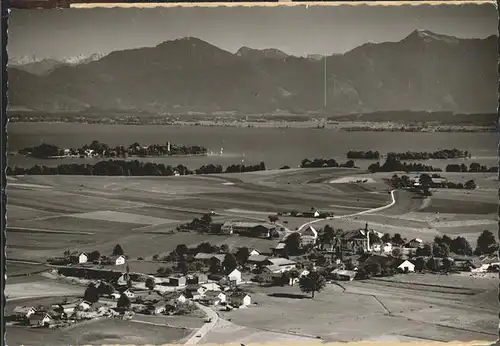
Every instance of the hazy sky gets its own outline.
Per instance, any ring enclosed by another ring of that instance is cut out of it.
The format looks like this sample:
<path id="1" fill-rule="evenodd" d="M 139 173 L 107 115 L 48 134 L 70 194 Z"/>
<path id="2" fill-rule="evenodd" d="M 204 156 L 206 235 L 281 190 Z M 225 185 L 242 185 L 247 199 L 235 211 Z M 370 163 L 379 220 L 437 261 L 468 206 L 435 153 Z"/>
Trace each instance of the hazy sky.
<path id="1" fill-rule="evenodd" d="M 334 6 L 270 8 L 193 8 L 125 9 L 75 9 L 53 10 L 11 10 L 8 31 L 8 52 L 11 59 L 29 55 L 58 58 L 79 55 L 89 55 L 96 52 L 107 53 L 116 50 L 156 45 L 161 42 L 187 36 L 197 37 L 227 50 L 234 52 L 242 46 L 257 48 L 278 48 L 290 54 L 301 55 L 316 53 L 341 53 L 368 42 L 399 41 L 417 28 L 460 37 L 476 37 L 483 38 L 497 33 L 498 14 L 494 5 L 435 5 L 384 7 L 380 6 Z"/>

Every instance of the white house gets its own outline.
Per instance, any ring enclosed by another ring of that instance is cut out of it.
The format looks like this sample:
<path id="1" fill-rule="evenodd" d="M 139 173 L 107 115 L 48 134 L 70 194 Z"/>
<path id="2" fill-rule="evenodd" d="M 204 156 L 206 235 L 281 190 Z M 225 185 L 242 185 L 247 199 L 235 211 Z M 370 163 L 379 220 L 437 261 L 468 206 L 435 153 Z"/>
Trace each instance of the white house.
<path id="1" fill-rule="evenodd" d="M 116 292 L 112 293 L 108 296 L 112 299 L 115 299 L 116 300 L 120 298 L 120 294 Z"/>
<path id="2" fill-rule="evenodd" d="M 404 272 L 414 272 L 415 270 L 415 265 L 409 261 L 407 260 L 406 260 L 400 264 L 397 268 L 403 271 Z"/>
<path id="3" fill-rule="evenodd" d="M 240 284 L 242 280 L 242 276 L 240 271 L 238 269 L 234 269 L 228 276 L 229 281 L 234 281 L 237 283 L 235 284 Z"/>
<path id="4" fill-rule="evenodd" d="M 26 318 L 28 318 L 36 312 L 36 311 L 33 307 L 21 306 L 17 306 L 19 307 L 15 307 L 13 311 L 13 314 L 19 317 Z"/>
<path id="5" fill-rule="evenodd" d="M 221 226 L 221 233 L 226 234 L 233 234 L 234 232 L 233 227 L 233 223 L 228 221 Z"/>
<path id="6" fill-rule="evenodd" d="M 252 250 L 249 254 L 249 256 L 257 256 L 261 254 L 257 251 L 258 250 L 253 249 Z"/>
<path id="7" fill-rule="evenodd" d="M 237 307 L 243 307 L 247 306 L 251 304 L 251 299 L 250 295 L 244 293 L 238 292 L 237 293 L 233 293 L 229 298 L 229 302 L 232 306 Z"/>
<path id="8" fill-rule="evenodd" d="M 301 241 L 302 245 L 308 245 L 315 244 L 318 237 L 318 232 L 313 226 L 309 225 L 305 227 L 305 228 L 301 233 Z"/>
<path id="9" fill-rule="evenodd" d="M 125 264 L 126 260 L 125 256 L 121 255 L 119 256 L 114 257 L 113 255 L 112 260 L 113 260 L 115 265 L 121 265 Z"/>
<path id="10" fill-rule="evenodd" d="M 53 319 L 46 313 L 36 313 L 32 315 L 31 315 L 29 319 L 30 325 L 34 325 L 43 326 L 46 324 L 51 323 L 49 322 Z"/>
<path id="11" fill-rule="evenodd" d="M 86 311 L 90 310 L 91 306 L 91 304 L 87 301 L 84 300 L 82 301 L 78 304 L 79 310 Z"/>
<path id="12" fill-rule="evenodd" d="M 158 302 L 150 307 L 149 309 L 151 313 L 156 315 L 164 313 L 166 309 L 165 306 L 165 302 Z"/>
<path id="13" fill-rule="evenodd" d="M 88 259 L 88 258 L 87 254 L 86 254 L 82 252 L 82 253 L 79 254 L 78 258 L 79 264 L 87 263 Z"/>
<path id="14" fill-rule="evenodd" d="M 388 253 L 392 253 L 393 247 L 391 243 L 385 243 L 382 248 L 382 252 L 387 254 Z"/>
<path id="15" fill-rule="evenodd" d="M 187 298 L 182 294 L 181 294 L 176 298 L 176 302 L 177 301 L 181 303 L 185 303 L 187 300 Z"/>
<path id="16" fill-rule="evenodd" d="M 271 272 L 284 272 L 292 270 L 296 268 L 296 262 L 283 258 L 270 258 L 267 260 L 269 264 L 268 266 Z"/>
<path id="17" fill-rule="evenodd" d="M 124 291 L 123 294 L 124 294 L 129 298 L 134 298 L 135 296 L 135 294 L 130 290 L 128 289 Z"/>
<path id="18" fill-rule="evenodd" d="M 207 282 L 209 283 L 205 283 L 200 286 L 202 288 L 206 291 L 221 291 L 221 286 L 218 284 L 214 282 Z"/>

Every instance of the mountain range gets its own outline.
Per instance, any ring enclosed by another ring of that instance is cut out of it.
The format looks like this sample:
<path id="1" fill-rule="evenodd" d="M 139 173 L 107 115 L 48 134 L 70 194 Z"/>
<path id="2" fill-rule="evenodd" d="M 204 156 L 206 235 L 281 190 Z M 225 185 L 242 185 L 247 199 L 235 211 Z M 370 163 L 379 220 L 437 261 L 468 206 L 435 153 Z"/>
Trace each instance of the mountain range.
<path id="1" fill-rule="evenodd" d="M 25 56 L 18 58 L 11 59 L 8 63 L 8 66 L 23 70 L 30 73 L 38 75 L 44 75 L 48 74 L 58 67 L 63 66 L 72 66 L 87 63 L 98 60 L 105 56 L 105 54 L 99 53 L 95 53 L 89 56 L 80 55 L 68 57 L 61 59 L 45 58 L 41 58 L 34 56 Z"/>
<path id="2" fill-rule="evenodd" d="M 497 112 L 498 73 L 497 36 L 491 36 L 484 39 L 463 39 L 434 33 L 427 30 L 416 30 L 399 42 L 368 43 L 347 52 L 326 57 L 326 62 L 320 56 L 298 57 L 289 55 L 276 49 L 259 50 L 243 47 L 234 54 L 197 38 L 190 37 L 164 42 L 154 47 L 139 48 L 113 52 L 105 56 L 97 56 L 83 63 L 60 63 L 42 73 L 36 73 L 25 67 L 10 64 L 8 70 L 9 106 L 40 111 L 81 111 L 86 109 L 140 111 L 159 113 L 234 111 L 244 113 L 272 113 L 278 110 L 295 113 L 320 112 L 331 114 L 393 110 L 451 111 L 465 113 Z"/>

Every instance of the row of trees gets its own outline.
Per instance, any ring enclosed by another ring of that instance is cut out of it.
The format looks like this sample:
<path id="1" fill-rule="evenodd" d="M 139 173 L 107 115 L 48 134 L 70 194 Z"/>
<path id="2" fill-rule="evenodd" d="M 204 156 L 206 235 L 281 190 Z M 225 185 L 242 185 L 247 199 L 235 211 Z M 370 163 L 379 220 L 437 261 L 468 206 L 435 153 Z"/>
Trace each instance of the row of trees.
<path id="1" fill-rule="evenodd" d="M 440 188 L 463 189 L 467 189 L 471 190 L 476 188 L 477 186 L 474 180 L 469 180 L 464 183 L 458 183 L 446 181 L 433 182 L 433 178 L 443 178 L 437 174 L 432 174 L 432 176 L 426 173 L 420 175 L 419 180 L 421 186 L 424 191 L 430 188 Z M 412 187 L 416 180 L 411 179 L 406 175 L 402 175 L 401 177 L 394 173 L 390 180 L 390 185 L 396 189 L 407 188 Z"/>
<path id="2" fill-rule="evenodd" d="M 387 158 L 383 165 L 380 165 L 380 161 L 372 164 L 368 167 L 368 170 L 373 173 L 378 172 L 388 172 L 403 171 L 408 172 L 415 171 L 438 172 L 443 171 L 439 168 L 432 167 L 431 165 L 426 165 L 419 163 L 404 163 L 399 160 L 396 156 L 392 154 L 388 154 Z"/>
<path id="3" fill-rule="evenodd" d="M 471 154 L 467 151 L 460 150 L 455 148 L 451 149 L 446 149 L 440 150 L 433 152 L 413 152 L 409 151 L 400 153 L 394 152 L 388 153 L 388 157 L 390 155 L 394 156 L 397 160 L 416 160 L 439 159 L 467 158 L 471 158 Z"/>
<path id="4" fill-rule="evenodd" d="M 335 168 L 339 167 L 348 168 L 355 168 L 355 163 L 352 159 L 343 164 L 339 164 L 335 159 L 319 159 L 317 158 L 312 160 L 306 159 L 302 160 L 300 167 L 303 168 L 319 168 L 328 167 Z"/>
<path id="5" fill-rule="evenodd" d="M 379 152 L 377 151 L 373 151 L 369 150 L 371 151 L 348 151 L 347 155 L 345 156 L 349 159 L 379 159 L 381 156 Z"/>
<path id="6" fill-rule="evenodd" d="M 498 172 L 498 167 L 490 167 L 483 165 L 474 162 L 469 165 L 469 167 L 462 163 L 463 164 L 450 164 L 446 166 L 445 171 L 448 172 L 460 172 L 464 173 L 466 172 L 473 173 L 482 172 L 480 173 Z"/>
<path id="7" fill-rule="evenodd" d="M 42 165 L 36 165 L 30 168 L 14 167 L 15 168 L 7 167 L 6 172 L 7 175 L 88 175 L 111 176 L 165 176 L 198 174 L 225 173 L 234 173 L 258 171 L 267 169 L 262 161 L 259 165 L 247 165 L 239 164 L 227 166 L 225 170 L 220 166 L 209 165 L 203 166 L 193 172 L 185 166 L 179 165 L 174 167 L 169 165 L 160 164 L 152 162 L 144 162 L 137 160 L 107 160 L 98 162 L 94 165 L 90 164 L 62 164 L 55 167 L 49 167 Z"/>

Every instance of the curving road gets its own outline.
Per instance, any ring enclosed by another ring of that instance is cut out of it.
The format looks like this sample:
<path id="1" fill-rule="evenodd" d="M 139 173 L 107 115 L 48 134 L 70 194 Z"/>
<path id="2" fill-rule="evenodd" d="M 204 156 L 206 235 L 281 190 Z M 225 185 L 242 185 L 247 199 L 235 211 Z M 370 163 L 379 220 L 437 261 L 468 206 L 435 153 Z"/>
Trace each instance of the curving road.
<path id="1" fill-rule="evenodd" d="M 422 198 L 415 198 L 415 195 L 407 191 L 397 190 L 391 190 L 391 202 L 384 206 L 370 209 L 346 215 L 335 216 L 329 217 L 325 219 L 316 219 L 305 223 L 299 227 L 297 231 L 299 232 L 309 225 L 322 221 L 327 220 L 339 219 L 351 217 L 360 215 L 380 212 L 384 215 L 402 215 L 412 211 L 417 210 L 422 206 Z"/>
<path id="2" fill-rule="evenodd" d="M 201 339 L 207 334 L 208 334 L 213 327 L 217 324 L 219 318 L 216 312 L 210 308 L 196 302 L 195 301 L 196 306 L 200 309 L 206 313 L 207 317 L 211 322 L 206 323 L 188 339 L 185 343 L 186 345 L 191 344 L 198 344 Z"/>

